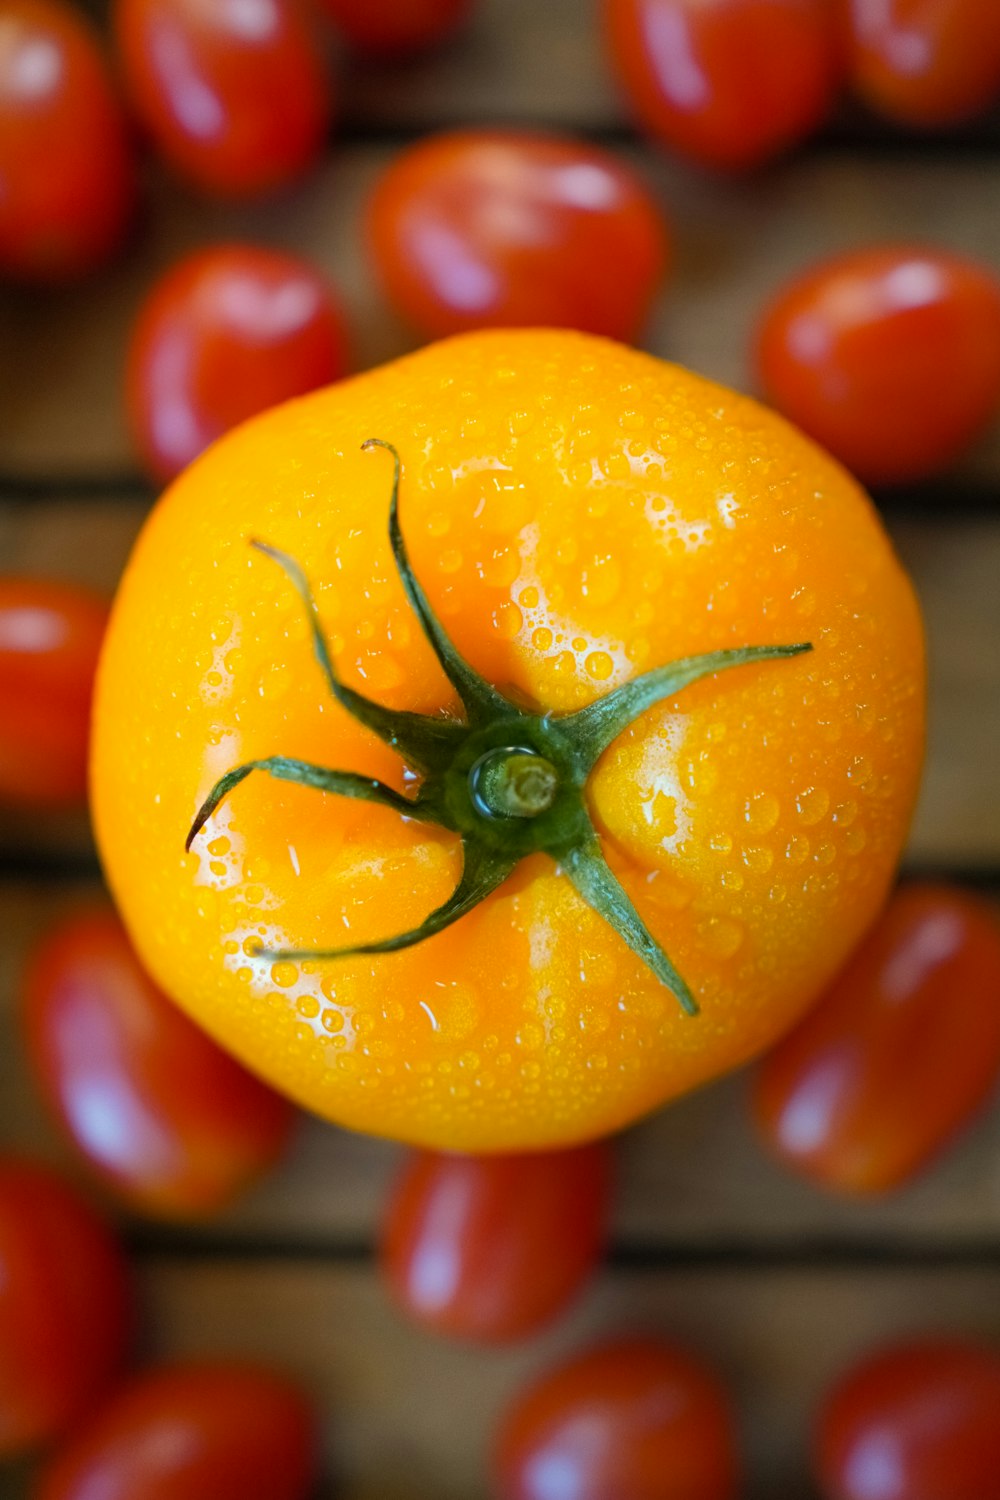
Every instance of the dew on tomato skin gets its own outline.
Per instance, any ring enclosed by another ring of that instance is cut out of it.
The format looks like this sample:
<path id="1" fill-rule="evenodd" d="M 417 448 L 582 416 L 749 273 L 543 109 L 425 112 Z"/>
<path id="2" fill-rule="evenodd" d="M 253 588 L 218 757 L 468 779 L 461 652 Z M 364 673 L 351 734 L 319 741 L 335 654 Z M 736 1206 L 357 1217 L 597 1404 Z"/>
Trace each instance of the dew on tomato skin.
<path id="1" fill-rule="evenodd" d="M 744 804 L 744 819 L 749 829 L 757 834 L 771 831 L 777 824 L 780 814 L 780 805 L 775 795 L 761 791 L 750 796 Z"/>
<path id="2" fill-rule="evenodd" d="M 789 840 L 785 849 L 785 860 L 792 865 L 802 864 L 809 856 L 811 848 L 810 840 L 804 835 L 796 835 Z"/>
<path id="3" fill-rule="evenodd" d="M 801 822 L 806 826 L 813 826 L 823 819 L 829 809 L 830 801 L 829 793 L 826 789 L 811 786 L 799 792 L 795 799 L 795 805 Z"/>

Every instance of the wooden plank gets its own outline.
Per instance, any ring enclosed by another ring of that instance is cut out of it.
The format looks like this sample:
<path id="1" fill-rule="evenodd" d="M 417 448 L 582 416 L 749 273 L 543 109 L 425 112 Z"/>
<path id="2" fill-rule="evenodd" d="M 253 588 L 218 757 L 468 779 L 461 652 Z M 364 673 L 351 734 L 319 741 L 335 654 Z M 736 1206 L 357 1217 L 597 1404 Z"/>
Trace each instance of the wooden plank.
<path id="1" fill-rule="evenodd" d="M 87 287 L 46 296 L 4 293 L 0 304 L 0 476 L 103 476 L 129 470 L 133 465 L 121 409 L 121 383 L 129 326 L 153 278 L 186 250 L 213 240 L 237 238 L 277 244 L 313 257 L 341 286 L 354 330 L 357 364 L 362 369 L 403 352 L 414 344 L 381 301 L 363 243 L 362 209 L 374 179 L 393 153 L 388 146 L 357 145 L 331 154 L 315 178 L 280 203 L 237 208 L 194 200 L 160 178 L 153 178 L 144 234 L 121 264 Z M 967 157 L 905 157 L 867 161 L 835 155 L 796 160 L 751 183 L 722 180 L 673 164 L 648 148 L 631 148 L 626 154 L 644 171 L 676 227 L 676 271 L 652 318 L 645 346 L 739 388 L 751 387 L 746 348 L 757 311 L 786 277 L 811 259 L 862 243 L 883 240 L 925 240 L 972 254 L 1000 270 L 1000 174 Z M 1000 484 L 1000 423 L 956 471 L 961 482 Z"/>

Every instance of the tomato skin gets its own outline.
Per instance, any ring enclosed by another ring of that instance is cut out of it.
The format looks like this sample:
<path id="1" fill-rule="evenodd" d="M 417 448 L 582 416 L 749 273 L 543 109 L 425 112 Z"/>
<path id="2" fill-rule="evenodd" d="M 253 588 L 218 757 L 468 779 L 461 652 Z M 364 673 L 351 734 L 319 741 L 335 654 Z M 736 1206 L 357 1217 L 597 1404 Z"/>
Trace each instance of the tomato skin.
<path id="1" fill-rule="evenodd" d="M 937 249 L 889 245 L 847 254 L 812 266 L 780 291 L 763 313 L 756 335 L 755 354 L 759 381 L 769 401 L 823 445 L 865 482 L 890 484 L 921 479 L 945 469 L 984 428 L 1000 406 L 1000 279 L 976 263 Z"/>
<path id="2" fill-rule="evenodd" d="M 97 908 L 70 916 L 42 939 L 25 973 L 23 1018 L 33 1070 L 49 1107 L 89 1165 L 139 1210 L 169 1217 L 195 1216 L 220 1211 L 277 1159 L 287 1143 L 294 1117 L 289 1103 L 236 1064 L 162 994 L 141 967 L 118 919 L 109 909 Z"/>
<path id="3" fill-rule="evenodd" d="M 471 0 L 384 0 L 375 6 L 367 0 L 321 0 L 322 7 L 353 46 L 368 53 L 396 57 L 423 50 L 443 40 L 459 27 L 471 9 Z"/>
<path id="4" fill-rule="evenodd" d="M 1000 11 L 993 0 L 883 0 L 876 6 L 868 0 L 849 0 L 851 81 L 859 94 L 875 109 L 905 124 L 934 127 L 962 121 L 987 107 L 1000 90 Z"/>
<path id="5" fill-rule="evenodd" d="M 901 888 L 821 1001 L 761 1063 L 755 1081 L 754 1114 L 761 1137 L 786 1163 L 824 1186 L 852 1193 L 880 1192 L 903 1185 L 941 1151 L 982 1106 L 1000 1078 L 1000 928 L 994 908 L 957 887 L 914 884 Z"/>
<path id="6" fill-rule="evenodd" d="M 195 252 L 178 263 L 153 287 L 137 318 L 130 343 L 126 385 L 133 439 L 147 467 L 160 481 L 172 478 L 229 428 L 267 408 L 343 377 L 348 363 L 347 336 L 342 312 L 322 274 L 308 263 L 285 253 L 244 245 L 222 245 Z"/>
<path id="7" fill-rule="evenodd" d="M 515 132 L 467 130 L 427 137 L 396 156 L 377 184 L 368 210 L 368 237 L 375 266 L 392 305 L 421 333 L 429 338 L 485 326 L 565 326 L 630 341 L 639 335 L 668 264 L 668 234 L 658 208 L 633 172 L 604 150 L 559 137 Z"/>
<path id="8" fill-rule="evenodd" d="M 121 1365 L 132 1333 L 131 1288 L 127 1266 L 111 1230 L 72 1187 L 48 1169 L 9 1157 L 0 1158 L 0 1459 L 11 1458 L 57 1436 L 85 1413 Z"/>
<path id="9" fill-rule="evenodd" d="M 759 166 L 813 132 L 830 110 L 842 74 L 842 61 L 836 10 L 829 0 L 716 0 L 707 6 L 703 0 L 603 0 L 604 29 L 611 60 L 628 100 L 641 125 L 664 144 L 711 168 L 742 171 Z"/>
<path id="10" fill-rule="evenodd" d="M 308 1500 L 317 1478 L 317 1443 L 315 1415 L 303 1394 L 287 1377 L 249 1364 L 206 1363 L 169 1365 L 144 1373 L 122 1388 L 43 1470 L 33 1500 L 86 1500 L 99 1493 L 102 1500 L 249 1500 Z"/>
<path id="11" fill-rule="evenodd" d="M 134 176 L 123 114 L 95 35 L 76 7 L 57 0 L 6 0 L 0 19 L 0 274 L 43 283 L 68 281 L 89 273 L 111 256 L 123 239 L 133 208 Z"/>
<path id="12" fill-rule="evenodd" d="M 818 1422 L 815 1444 L 816 1468 L 824 1500 L 1000 1500 L 1000 1359 L 994 1352 L 969 1341 L 935 1338 L 895 1346 L 873 1354 L 843 1376 L 826 1400 Z"/>
<path id="13" fill-rule="evenodd" d="M 0 801 L 32 807 L 61 807 L 85 801 L 90 708 L 97 661 L 108 617 L 108 604 L 96 594 L 77 586 L 51 579 L 0 575 Z"/>
<path id="14" fill-rule="evenodd" d="M 203 190 L 225 197 L 240 198 L 266 193 L 299 176 L 320 153 L 333 112 L 330 83 L 301 0 L 262 0 L 249 11 L 224 0 L 117 0 L 111 15 L 128 93 L 135 112 L 172 169 Z"/>
<path id="15" fill-rule="evenodd" d="M 607 1146 L 601 1142 L 572 1151 L 478 1158 L 416 1152 L 407 1163 L 394 1188 L 383 1226 L 380 1248 L 382 1274 L 398 1305 L 413 1319 L 437 1333 L 486 1343 L 522 1338 L 554 1318 L 574 1297 L 599 1263 L 606 1237 L 610 1190 L 610 1158 Z"/>
<path id="16" fill-rule="evenodd" d="M 728 1397 L 715 1376 L 683 1350 L 649 1339 L 633 1338 L 599 1345 L 546 1374 L 517 1398 L 505 1417 L 493 1447 L 497 1500 L 734 1500 L 739 1490 L 739 1461 Z"/>

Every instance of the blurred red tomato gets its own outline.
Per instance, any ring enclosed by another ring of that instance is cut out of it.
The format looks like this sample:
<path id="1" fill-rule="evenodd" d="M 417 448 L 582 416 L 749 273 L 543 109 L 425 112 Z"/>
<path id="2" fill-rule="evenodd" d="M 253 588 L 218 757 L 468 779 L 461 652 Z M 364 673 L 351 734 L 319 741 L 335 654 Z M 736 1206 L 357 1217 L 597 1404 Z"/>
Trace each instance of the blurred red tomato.
<path id="1" fill-rule="evenodd" d="M 475 1157 L 412 1153 L 390 1199 L 381 1241 L 382 1271 L 397 1302 L 412 1318 L 437 1332 L 475 1340 L 494 1341 L 522 1337 L 556 1316 L 579 1291 L 600 1260 L 606 1238 L 610 1191 L 610 1157 L 604 1143 L 572 1150 L 517 1156 Z"/>
<path id="2" fill-rule="evenodd" d="M 80 1417 L 101 1393 L 123 1360 L 132 1327 L 132 1308 L 127 1267 L 111 1232 L 78 1193 L 47 1169 L 6 1157 L 0 1159 L 0 1460 L 52 1439 Z"/>
<path id="3" fill-rule="evenodd" d="M 497 1500 L 736 1500 L 740 1482 L 734 1428 L 727 1397 L 716 1377 L 684 1351 L 652 1339 L 624 1339 L 595 1347 L 544 1376 L 515 1401 L 501 1427 L 494 1449 Z"/>
<path id="4" fill-rule="evenodd" d="M 29 963 L 24 984 L 24 1018 L 30 1059 L 48 1105 L 94 1169 L 139 1209 L 171 1216 L 197 1215 L 222 1209 L 277 1159 L 287 1142 L 294 1116 L 291 1105 L 246 1071 L 181 1013 L 157 988 L 141 966 L 117 917 L 109 910 L 97 909 L 67 919 L 45 936 Z"/>
<path id="5" fill-rule="evenodd" d="M 309 264 L 285 253 L 243 245 L 225 245 L 198 251 L 177 264 L 154 286 L 135 322 L 128 359 L 127 396 L 133 438 L 149 470 L 162 481 L 173 477 L 225 431 L 265 409 L 343 377 L 348 365 L 347 337 L 343 316 L 323 275 Z"/>
<path id="6" fill-rule="evenodd" d="M 931 126 L 959 121 L 985 108 L 1000 90 L 1000 7 L 995 0 L 848 0 L 851 31 L 850 65 L 854 86 L 871 106 L 907 124 Z"/>
<path id="7" fill-rule="evenodd" d="M 757 166 L 808 135 L 828 115 L 844 70 L 840 32 L 834 0 L 674 0 L 602 0 L 607 40 L 613 65 L 641 125 L 664 143 L 710 167 L 743 170 Z"/>
<path id="8" fill-rule="evenodd" d="M 810 268 L 782 290 L 764 312 L 755 338 L 758 377 L 769 401 L 822 444 L 866 483 L 891 483 L 924 478 L 947 467 L 988 424 L 1000 405 L 1000 280 L 983 267 L 945 251 L 912 247 L 887 247 L 849 253 Z"/>
<path id="9" fill-rule="evenodd" d="M 824 1185 L 852 1192 L 873 1192 L 895 1187 L 915 1175 L 981 1107 L 1000 1077 L 1000 928 L 995 910 L 962 889 L 916 884 L 901 888 L 824 998 L 760 1065 L 755 1083 L 754 1112 L 762 1137 L 787 1163 Z"/>
<path id="10" fill-rule="evenodd" d="M 300 175 L 318 155 L 328 131 L 332 110 L 329 77 L 302 0 L 114 0 L 112 21 L 132 107 L 172 168 L 206 191 L 238 198 L 266 192 Z"/>
<path id="11" fill-rule="evenodd" d="M 0 576 L 0 801 L 52 807 L 85 801 L 90 707 L 94 676 L 108 613 L 106 602 L 85 589 L 50 579 Z"/>
<path id="12" fill-rule="evenodd" d="M 1000 1357 L 982 1347 L 955 1339 L 934 1339 L 890 1348 L 869 1357 L 840 1380 L 823 1407 L 816 1436 L 817 1469 L 824 1500 L 1000 1500 Z"/>
<path id="13" fill-rule="evenodd" d="M 397 156 L 378 182 L 370 206 L 367 227 L 376 269 L 394 306 L 422 334 L 435 338 L 475 327 L 537 325 L 570 327 L 629 341 L 640 332 L 667 266 L 668 239 L 663 217 L 643 185 L 628 168 L 603 150 L 563 138 L 514 132 L 469 130 L 424 138 Z"/>
<path id="14" fill-rule="evenodd" d="M 118 246 L 127 225 L 133 201 L 133 175 L 122 113 L 94 35 L 75 7 L 56 0 L 4 0 L 0 12 L 0 272 L 37 281 L 63 281 L 86 273 L 106 259 Z"/>
<path id="15" fill-rule="evenodd" d="M 433 45 L 452 33 L 463 22 L 471 7 L 471 0 L 319 0 L 322 6 L 351 44 L 366 52 L 396 56 L 422 50 Z"/>
<path id="16" fill-rule="evenodd" d="M 163 1367 L 144 1374 L 119 1391 L 44 1470 L 36 1486 L 35 1500 L 160 1500 L 309 1500 L 317 1477 L 317 1436 L 315 1415 L 299 1387 L 276 1373 L 249 1365 L 195 1363 Z"/>

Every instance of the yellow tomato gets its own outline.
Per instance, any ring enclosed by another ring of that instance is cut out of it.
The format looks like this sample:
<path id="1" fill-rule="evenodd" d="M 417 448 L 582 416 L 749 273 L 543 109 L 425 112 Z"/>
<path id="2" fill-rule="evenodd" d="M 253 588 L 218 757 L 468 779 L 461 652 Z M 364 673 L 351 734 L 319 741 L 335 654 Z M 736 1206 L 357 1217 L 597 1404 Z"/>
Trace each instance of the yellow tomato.
<path id="1" fill-rule="evenodd" d="M 646 355 L 572 332 L 493 331 L 458 337 L 259 417 L 222 440 L 167 491 L 142 533 L 119 592 L 99 674 L 93 765 L 94 811 L 106 870 L 135 943 L 158 981 L 228 1049 L 309 1108 L 353 1128 L 462 1151 L 562 1145 L 609 1131 L 754 1055 L 789 1027 L 843 962 L 886 896 L 914 802 L 923 745 L 924 667 L 919 608 L 869 500 L 844 471 L 790 426 L 752 401 Z M 467 669 L 452 661 L 464 709 L 405 592 L 388 537 L 394 457 L 370 438 L 396 447 L 402 464 L 398 514 L 415 576 Z M 462 874 L 464 833 L 470 908 L 446 929 L 402 950 L 327 957 L 282 956 L 370 944 L 416 928 L 450 897 Z M 217 781 L 233 768 L 270 757 L 279 777 L 293 757 L 314 767 L 306 786 L 260 772 L 222 783 L 186 853 L 187 829 Z M 772 650 L 696 663 L 684 676 L 662 670 L 675 660 L 751 647 Z M 333 665 L 329 682 L 314 654 L 313 624 L 326 634 Z"/>

